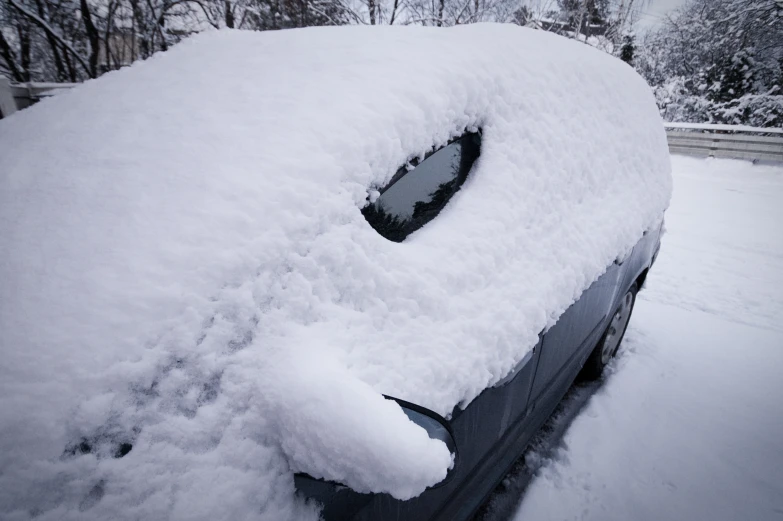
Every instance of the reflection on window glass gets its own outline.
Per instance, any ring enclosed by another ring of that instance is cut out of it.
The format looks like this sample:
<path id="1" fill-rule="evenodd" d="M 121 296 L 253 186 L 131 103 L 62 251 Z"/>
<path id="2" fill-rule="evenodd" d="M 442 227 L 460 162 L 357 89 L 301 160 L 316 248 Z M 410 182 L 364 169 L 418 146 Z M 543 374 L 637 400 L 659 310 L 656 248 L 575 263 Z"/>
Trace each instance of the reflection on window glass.
<path id="1" fill-rule="evenodd" d="M 480 135 L 476 133 L 469 133 L 428 156 L 413 169 L 407 172 L 402 169 L 382 191 L 377 200 L 364 208 L 363 213 L 368 222 L 384 237 L 395 242 L 400 242 L 435 217 L 461 187 L 480 151 Z"/>

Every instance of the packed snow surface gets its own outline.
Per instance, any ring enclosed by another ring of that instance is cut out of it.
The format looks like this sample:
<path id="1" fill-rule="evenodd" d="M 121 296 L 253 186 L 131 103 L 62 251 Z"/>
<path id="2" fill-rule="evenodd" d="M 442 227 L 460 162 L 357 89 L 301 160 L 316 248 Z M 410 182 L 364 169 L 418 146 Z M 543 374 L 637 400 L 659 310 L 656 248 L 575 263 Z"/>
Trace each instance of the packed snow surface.
<path id="1" fill-rule="evenodd" d="M 603 521 L 780 520 L 783 515 L 783 383 L 780 377 L 783 357 L 783 235 L 779 230 L 783 217 L 783 168 L 726 160 L 705 160 L 674 156 L 674 197 L 666 218 L 667 230 L 659 257 L 642 292 L 613 371 L 566 433 L 561 448 L 530 486 L 514 521 Z"/>
<path id="2" fill-rule="evenodd" d="M 0 122 L 0 413 L 0 514 L 5 519 L 304 519 L 316 517 L 315 507 L 293 498 L 293 471 L 303 471 L 366 491 L 388 492 L 399 499 L 413 497 L 445 476 L 452 456 L 380 393 L 407 399 L 446 415 L 506 375 L 551 324 L 610 263 L 659 221 L 670 197 L 670 167 L 663 128 L 649 87 L 624 63 L 586 46 L 544 33 L 497 24 L 454 28 L 327 28 L 260 33 L 224 31 L 197 36 L 154 58 L 87 83 Z M 402 165 L 472 128 L 483 131 L 482 153 L 464 187 L 437 218 L 400 244 L 387 241 L 371 228 L 360 213 L 369 190 L 381 187 Z"/>

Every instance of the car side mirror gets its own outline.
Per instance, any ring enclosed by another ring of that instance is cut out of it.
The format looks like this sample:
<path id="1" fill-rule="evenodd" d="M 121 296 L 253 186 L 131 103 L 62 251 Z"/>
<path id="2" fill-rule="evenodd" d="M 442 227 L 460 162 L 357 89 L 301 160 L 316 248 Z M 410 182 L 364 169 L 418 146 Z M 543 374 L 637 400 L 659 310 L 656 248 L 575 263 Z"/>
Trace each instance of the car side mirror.
<path id="1" fill-rule="evenodd" d="M 395 401 L 410 420 L 426 431 L 430 438 L 444 442 L 454 458 L 453 463 L 446 476 L 442 481 L 430 487 L 437 488 L 449 483 L 455 474 L 459 461 L 457 447 L 451 427 L 447 420 L 433 411 L 407 401 L 384 395 L 386 399 Z M 294 479 L 296 488 L 307 497 L 311 498 L 340 513 L 342 509 L 363 504 L 369 501 L 369 494 L 357 494 L 341 484 L 311 477 L 303 473 L 297 473 Z M 324 514 L 324 519 L 331 519 L 330 515 Z"/>
<path id="2" fill-rule="evenodd" d="M 453 476 L 457 468 L 459 461 L 457 446 L 451 427 L 447 420 L 433 411 L 410 402 L 393 397 L 384 395 L 385 398 L 395 401 L 410 420 L 417 425 L 425 430 L 431 439 L 436 439 L 442 441 L 447 447 L 454 459 L 453 465 L 449 470 L 444 480 L 431 487 L 436 488 L 449 482 Z"/>

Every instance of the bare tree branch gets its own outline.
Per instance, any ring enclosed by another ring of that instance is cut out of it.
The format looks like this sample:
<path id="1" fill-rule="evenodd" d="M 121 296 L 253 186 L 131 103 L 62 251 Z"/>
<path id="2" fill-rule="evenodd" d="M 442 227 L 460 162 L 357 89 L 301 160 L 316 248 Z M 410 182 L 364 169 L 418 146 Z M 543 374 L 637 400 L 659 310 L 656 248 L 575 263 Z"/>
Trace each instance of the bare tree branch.
<path id="1" fill-rule="evenodd" d="M 80 9 L 82 18 L 90 45 L 91 52 L 89 58 L 90 76 L 94 78 L 97 77 L 97 66 L 98 56 L 100 49 L 100 35 L 92 20 L 92 17 L 86 0 L 80 0 Z"/>
<path id="2" fill-rule="evenodd" d="M 91 77 L 95 77 L 90 73 L 90 68 L 86 60 L 62 37 L 50 26 L 42 19 L 35 14 L 27 10 L 16 2 L 16 0 L 8 0 L 9 3 L 22 14 L 54 38 L 77 59 L 86 72 Z"/>

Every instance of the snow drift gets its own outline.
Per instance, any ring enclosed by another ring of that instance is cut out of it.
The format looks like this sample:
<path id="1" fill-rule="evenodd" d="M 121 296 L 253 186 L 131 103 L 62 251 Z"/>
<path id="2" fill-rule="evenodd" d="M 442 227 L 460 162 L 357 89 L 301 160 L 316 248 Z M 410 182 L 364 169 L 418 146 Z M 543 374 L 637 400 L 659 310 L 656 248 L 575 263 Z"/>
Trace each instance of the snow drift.
<path id="1" fill-rule="evenodd" d="M 303 471 L 354 487 L 409 499 L 443 478 L 452 460 L 446 448 L 412 423 L 383 392 L 447 414 L 505 376 L 555 320 L 609 264 L 660 219 L 670 197 L 670 169 L 665 136 L 649 87 L 626 64 L 586 46 L 545 33 L 500 24 L 454 28 L 326 28 L 260 33 L 224 31 L 199 35 L 154 58 L 88 83 L 0 122 L 0 511 L 5 519 L 301 519 L 318 517 L 314 506 L 293 498 L 293 471 Z M 379 236 L 359 213 L 370 190 L 386 183 L 400 165 L 475 127 L 483 129 L 482 153 L 465 185 L 439 217 L 398 245 Z"/>

